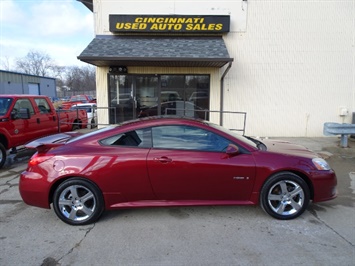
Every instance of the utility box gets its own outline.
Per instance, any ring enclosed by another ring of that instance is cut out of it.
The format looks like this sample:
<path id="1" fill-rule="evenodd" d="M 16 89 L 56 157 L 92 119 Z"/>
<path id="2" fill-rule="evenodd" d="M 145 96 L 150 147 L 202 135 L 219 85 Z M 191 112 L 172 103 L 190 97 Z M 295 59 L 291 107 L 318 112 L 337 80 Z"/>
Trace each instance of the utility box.
<path id="1" fill-rule="evenodd" d="M 340 107 L 339 110 L 339 116 L 347 116 L 349 112 L 347 108 L 345 107 Z"/>

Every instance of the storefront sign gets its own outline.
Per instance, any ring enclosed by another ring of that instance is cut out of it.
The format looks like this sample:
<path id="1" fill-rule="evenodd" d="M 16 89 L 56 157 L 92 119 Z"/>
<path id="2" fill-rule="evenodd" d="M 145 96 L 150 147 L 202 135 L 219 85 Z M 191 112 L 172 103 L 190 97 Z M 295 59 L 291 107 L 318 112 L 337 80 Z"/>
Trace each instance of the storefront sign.
<path id="1" fill-rule="evenodd" d="M 109 15 L 110 31 L 114 33 L 120 33 L 124 32 L 129 33 L 137 32 L 140 33 L 144 32 L 155 33 L 188 33 L 209 34 L 224 33 L 229 32 L 230 24 L 230 16 L 226 15 L 215 16 L 207 15 L 205 16 L 197 15 L 128 15 Z"/>

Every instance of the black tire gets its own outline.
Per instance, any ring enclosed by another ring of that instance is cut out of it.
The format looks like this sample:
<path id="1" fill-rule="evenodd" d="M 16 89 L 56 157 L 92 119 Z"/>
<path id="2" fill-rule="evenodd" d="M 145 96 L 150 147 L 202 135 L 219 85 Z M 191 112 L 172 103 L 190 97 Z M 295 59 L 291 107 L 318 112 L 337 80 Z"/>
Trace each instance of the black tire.
<path id="1" fill-rule="evenodd" d="M 99 188 L 94 184 L 81 178 L 70 178 L 59 185 L 55 191 L 53 197 L 53 207 L 56 214 L 61 220 L 70 225 L 83 225 L 92 223 L 98 220 L 104 210 L 104 201 L 103 196 Z"/>
<path id="2" fill-rule="evenodd" d="M 88 125 L 88 129 L 92 129 L 96 127 L 96 123 L 94 117 Z"/>
<path id="3" fill-rule="evenodd" d="M 72 131 L 79 130 L 81 128 L 79 124 L 77 123 L 79 122 L 75 122 L 72 126 Z"/>
<path id="4" fill-rule="evenodd" d="M 2 143 L 0 143 L 0 170 L 3 167 L 6 161 L 7 155 L 6 150 Z"/>
<path id="5" fill-rule="evenodd" d="M 301 215 L 307 209 L 310 199 L 310 191 L 306 182 L 299 176 L 290 172 L 282 172 L 272 176 L 266 181 L 261 190 L 260 197 L 260 204 L 264 211 L 276 219 L 285 220 L 293 219 Z"/>

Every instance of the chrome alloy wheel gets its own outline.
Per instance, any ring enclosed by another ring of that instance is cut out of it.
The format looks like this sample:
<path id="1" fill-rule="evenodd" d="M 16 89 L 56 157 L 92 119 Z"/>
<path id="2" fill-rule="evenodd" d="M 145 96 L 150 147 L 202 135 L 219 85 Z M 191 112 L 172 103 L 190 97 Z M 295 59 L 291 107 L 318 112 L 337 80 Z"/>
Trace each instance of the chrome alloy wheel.
<path id="1" fill-rule="evenodd" d="M 60 211 L 65 217 L 72 221 L 81 221 L 89 219 L 95 211 L 96 207 L 96 200 L 94 195 L 92 191 L 91 191 L 86 187 L 79 185 L 71 185 L 63 190 L 60 194 L 58 203 Z"/>
<path id="2" fill-rule="evenodd" d="M 295 182 L 288 180 L 281 180 L 273 185 L 269 190 L 267 197 L 268 203 L 271 209 L 276 213 L 280 215 L 286 215 L 284 216 L 292 215 L 296 213 L 301 210 L 304 204 L 305 196 L 304 192 L 301 186 Z"/>

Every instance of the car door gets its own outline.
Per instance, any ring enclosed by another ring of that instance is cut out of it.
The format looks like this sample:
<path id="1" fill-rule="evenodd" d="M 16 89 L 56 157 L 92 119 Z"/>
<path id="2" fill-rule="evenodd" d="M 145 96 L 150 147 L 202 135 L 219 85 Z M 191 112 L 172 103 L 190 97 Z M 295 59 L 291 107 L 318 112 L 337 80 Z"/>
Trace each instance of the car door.
<path id="1" fill-rule="evenodd" d="M 152 128 L 153 146 L 148 155 L 147 162 L 149 176 L 152 184 L 153 189 L 157 197 L 162 200 L 208 200 L 243 201 L 249 199 L 253 186 L 255 178 L 255 163 L 252 155 L 248 153 L 240 154 L 231 157 L 227 155 L 225 151 L 230 141 L 212 132 L 200 128 L 187 126 L 178 125 L 176 126 L 161 126 Z"/>
<path id="2" fill-rule="evenodd" d="M 53 134 L 58 132 L 58 125 L 57 116 L 56 112 L 47 101 L 48 99 L 38 97 L 34 99 L 36 105 L 38 109 L 38 112 L 36 112 L 36 119 L 38 126 L 38 137 L 45 135 Z"/>
<path id="3" fill-rule="evenodd" d="M 104 153 L 106 158 L 110 158 L 105 168 L 101 170 L 102 175 L 102 179 L 107 186 L 102 189 L 107 192 L 107 197 L 114 198 L 118 198 L 122 201 L 131 202 L 139 200 L 155 200 L 150 181 L 149 181 L 146 163 L 147 156 L 151 144 L 150 129 L 138 129 L 115 135 L 100 141 L 100 143 L 103 147 Z"/>
<path id="4" fill-rule="evenodd" d="M 37 121 L 36 121 L 34 109 L 31 102 L 29 98 L 21 98 L 16 100 L 14 107 L 12 111 L 13 117 L 11 120 L 11 128 L 9 132 L 11 136 L 13 145 L 16 146 L 21 145 L 34 138 L 34 133 L 37 129 Z M 30 114 L 30 119 L 23 119 L 19 117 L 20 109 L 28 109 Z"/>

